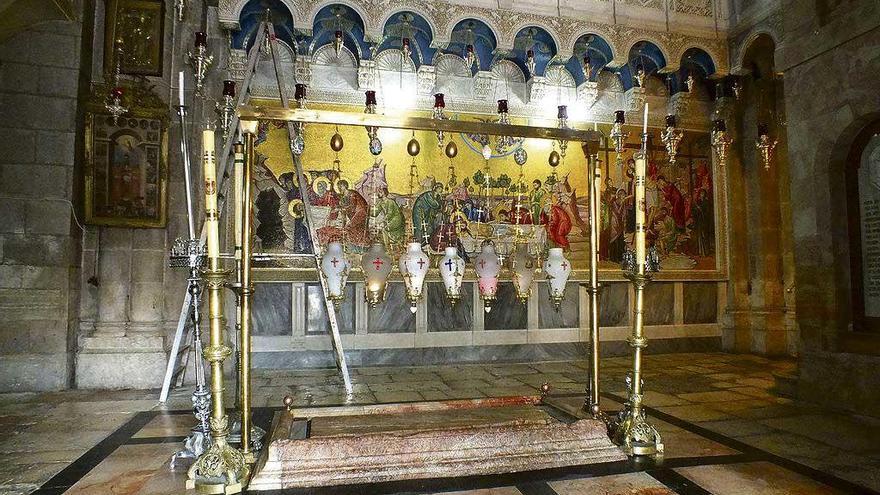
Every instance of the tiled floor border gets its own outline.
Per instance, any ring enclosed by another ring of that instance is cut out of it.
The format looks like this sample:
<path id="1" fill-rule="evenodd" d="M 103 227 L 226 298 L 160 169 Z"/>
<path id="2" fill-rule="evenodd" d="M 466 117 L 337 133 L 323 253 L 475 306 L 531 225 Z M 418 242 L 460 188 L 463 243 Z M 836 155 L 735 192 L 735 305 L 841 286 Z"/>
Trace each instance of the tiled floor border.
<path id="1" fill-rule="evenodd" d="M 659 463 L 649 458 L 635 458 L 624 461 L 495 475 L 398 481 L 355 486 L 249 492 L 253 495 L 352 495 L 460 491 L 514 485 L 523 495 L 557 495 L 547 481 L 607 476 L 639 472 L 644 472 L 679 495 L 705 495 L 711 493 L 673 469 L 675 468 L 766 461 L 846 493 L 876 495 L 880 493 L 822 471 L 768 452 L 646 406 L 646 413 L 660 420 L 740 452 L 732 455 L 678 458 L 665 459 Z M 161 415 L 186 415 L 192 412 L 187 410 L 140 412 L 41 486 L 33 495 L 54 495 L 63 493 L 86 475 L 121 446 L 182 442 L 185 437 L 179 436 L 131 438 L 155 418 Z M 282 408 L 262 407 L 253 409 L 254 423 L 268 430 L 273 415 Z M 550 405 L 558 419 L 575 418 L 569 413 Z M 603 397 L 623 403 L 625 399 L 617 394 L 603 393 Z M 583 394 L 560 394 L 553 397 L 579 397 Z M 325 406 L 338 407 L 346 404 Z"/>

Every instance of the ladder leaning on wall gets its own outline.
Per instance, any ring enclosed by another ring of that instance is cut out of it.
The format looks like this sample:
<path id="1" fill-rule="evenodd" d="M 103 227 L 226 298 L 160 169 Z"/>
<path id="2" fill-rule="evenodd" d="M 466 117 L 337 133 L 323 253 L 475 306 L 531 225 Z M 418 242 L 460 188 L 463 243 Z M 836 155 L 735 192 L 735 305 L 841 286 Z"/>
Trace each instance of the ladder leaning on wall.
<path id="1" fill-rule="evenodd" d="M 320 269 L 319 243 L 307 192 L 307 185 L 300 157 L 289 147 L 296 171 L 300 195 L 303 199 L 305 218 L 315 256 L 316 268 L 324 296 L 326 311 L 330 326 L 335 362 L 343 378 L 347 394 L 352 394 L 352 387 L 333 303 L 329 298 L 326 281 Z M 171 389 L 182 385 L 192 346 L 193 334 L 190 315 L 192 314 L 192 295 L 187 291 L 183 302 L 166 368 L 159 401 L 166 402 Z M 263 21 L 258 28 L 252 47 L 249 53 L 243 83 L 237 97 L 236 109 L 250 100 L 250 87 L 260 56 L 264 55 L 263 40 L 268 40 L 268 54 L 272 60 L 280 99 L 284 108 L 289 108 L 289 100 L 277 56 L 279 45 L 275 35 L 274 27 L 270 21 Z M 219 156 L 218 170 L 222 170 L 218 192 L 218 211 L 223 212 L 225 207 L 231 167 L 230 153 L 237 133 L 231 131 L 238 128 L 239 120 L 236 112 L 231 120 L 229 133 L 223 144 L 223 149 Z M 297 131 L 293 123 L 287 122 L 289 143 L 293 143 Z M 200 238 L 200 242 L 204 243 L 206 234 L 203 220 Z"/>

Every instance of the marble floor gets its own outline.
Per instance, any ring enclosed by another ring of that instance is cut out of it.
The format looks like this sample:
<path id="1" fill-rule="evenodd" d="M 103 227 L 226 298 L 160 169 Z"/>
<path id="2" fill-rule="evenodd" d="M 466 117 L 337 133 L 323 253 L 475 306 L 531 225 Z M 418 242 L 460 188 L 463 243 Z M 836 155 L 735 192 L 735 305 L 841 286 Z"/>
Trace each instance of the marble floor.
<path id="1" fill-rule="evenodd" d="M 705 353 L 654 355 L 645 357 L 645 399 L 650 417 L 664 437 L 667 452 L 662 460 L 647 459 L 496 476 L 435 480 L 316 490 L 307 493 L 437 493 L 478 495 L 683 494 L 795 494 L 880 493 L 880 420 L 826 410 L 777 395 L 773 373 L 791 373 L 795 363 L 746 355 Z M 27 494 L 132 494 L 147 495 L 183 493 L 184 474 L 168 471 L 168 462 L 194 421 L 189 414 L 189 391 L 179 389 L 165 405 L 156 404 L 157 391 L 72 391 L 36 394 L 0 394 L 0 495 Z M 524 364 L 499 364 L 355 369 L 352 373 L 355 389 L 350 403 L 366 404 L 534 394 L 545 381 L 553 386 L 548 404 L 562 414 L 579 415 L 586 374 L 586 361 L 562 361 Z M 291 396 L 300 412 L 346 403 L 341 381 L 333 370 L 262 370 L 255 375 L 255 422 L 266 427 L 286 394 Z M 623 357 L 602 360 L 603 409 L 618 410 L 624 393 L 623 378 L 629 361 Z"/>

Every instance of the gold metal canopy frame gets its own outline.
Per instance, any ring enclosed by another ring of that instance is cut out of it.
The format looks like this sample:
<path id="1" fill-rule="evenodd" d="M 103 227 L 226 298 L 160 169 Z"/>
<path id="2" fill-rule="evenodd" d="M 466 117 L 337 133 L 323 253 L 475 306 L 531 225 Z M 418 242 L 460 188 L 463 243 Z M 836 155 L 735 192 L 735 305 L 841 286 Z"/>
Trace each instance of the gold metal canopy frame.
<path id="1" fill-rule="evenodd" d="M 388 128 L 410 130 L 439 131 L 451 133 L 479 134 L 556 140 L 583 143 L 587 163 L 587 176 L 593 178 L 589 188 L 589 203 L 594 206 L 589 209 L 590 244 L 588 279 L 586 283 L 590 310 L 589 332 L 590 336 L 590 372 L 584 408 L 595 417 L 607 419 L 599 407 L 599 314 L 598 248 L 600 217 L 599 199 L 601 180 L 601 170 L 598 151 L 602 142 L 607 138 L 599 130 L 570 127 L 551 127 L 505 124 L 475 121 L 436 119 L 428 117 L 391 115 L 269 106 L 257 106 L 243 105 L 236 110 L 240 121 L 271 121 L 287 123 L 291 129 L 297 124 L 316 124 Z M 297 170 L 302 170 L 300 156 L 291 152 Z M 249 319 L 249 314 L 241 317 Z"/>

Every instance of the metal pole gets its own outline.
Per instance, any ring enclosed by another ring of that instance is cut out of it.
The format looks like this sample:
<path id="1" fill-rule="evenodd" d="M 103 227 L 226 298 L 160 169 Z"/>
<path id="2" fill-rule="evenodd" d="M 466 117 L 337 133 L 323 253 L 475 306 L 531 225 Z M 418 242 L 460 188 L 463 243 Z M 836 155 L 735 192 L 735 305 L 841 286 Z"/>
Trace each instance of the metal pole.
<path id="1" fill-rule="evenodd" d="M 599 389 L 599 309 L 598 302 L 600 286 L 598 279 L 598 269 L 600 206 L 601 172 L 598 156 L 598 149 L 593 153 L 589 153 L 589 149 L 586 147 L 588 162 L 588 176 L 591 180 L 588 185 L 589 197 L 590 253 L 589 261 L 590 279 L 588 289 L 588 293 L 590 312 L 590 380 L 588 388 L 589 396 L 586 405 L 593 418 L 601 417 Z"/>
<path id="2" fill-rule="evenodd" d="M 252 133 L 246 133 L 245 138 L 246 159 L 244 164 L 241 197 L 242 204 L 241 209 L 241 223 L 242 233 L 240 273 L 241 286 L 239 290 L 240 310 L 240 382 L 241 438 L 241 449 L 249 463 L 254 461 L 251 445 L 251 399 L 250 376 L 251 340 L 251 306 L 253 290 L 251 279 L 252 231 L 252 209 L 251 190 L 252 172 L 255 161 L 255 154 L 254 145 L 256 136 Z M 235 144 L 236 160 L 242 150 L 242 144 Z"/>

